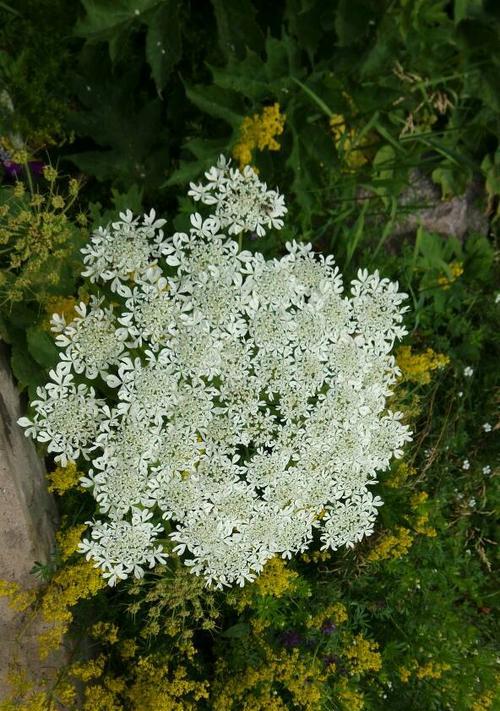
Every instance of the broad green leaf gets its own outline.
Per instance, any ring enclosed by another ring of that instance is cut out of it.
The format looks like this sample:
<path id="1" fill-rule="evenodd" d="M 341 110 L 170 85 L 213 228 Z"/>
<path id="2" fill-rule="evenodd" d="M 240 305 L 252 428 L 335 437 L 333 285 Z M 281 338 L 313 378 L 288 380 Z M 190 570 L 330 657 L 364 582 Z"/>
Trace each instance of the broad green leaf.
<path id="1" fill-rule="evenodd" d="M 26 336 L 29 353 L 37 363 L 46 368 L 52 368 L 57 362 L 59 354 L 53 338 L 47 332 L 36 326 L 33 326 L 27 330 Z"/>
<path id="2" fill-rule="evenodd" d="M 39 366 L 28 352 L 26 345 L 20 345 L 16 344 L 12 347 L 11 358 L 11 364 L 12 370 L 21 387 L 41 385 L 46 378 L 44 369 Z"/>
<path id="3" fill-rule="evenodd" d="M 235 91 L 252 100 L 258 102 L 269 96 L 270 92 L 270 87 L 263 61 L 254 53 L 249 51 L 245 59 L 238 61 L 231 61 L 223 68 L 219 68 L 215 66 L 210 66 L 215 84 L 221 88 Z"/>
<path id="4" fill-rule="evenodd" d="M 234 625 L 228 628 L 221 633 L 222 638 L 223 637 L 232 639 L 236 639 L 248 636 L 250 632 L 250 624 L 241 622 Z"/>
<path id="5" fill-rule="evenodd" d="M 74 31 L 75 35 L 92 40 L 108 39 L 110 31 L 121 31 L 124 25 L 142 19 L 142 14 L 161 4 L 161 0 L 81 0 L 87 14 L 77 23 Z"/>
<path id="6" fill-rule="evenodd" d="M 335 21 L 335 29 L 337 34 L 339 47 L 345 47 L 351 45 L 357 42 L 361 42 L 370 30 L 370 20 L 374 21 L 376 16 L 377 4 L 367 0 L 340 0 L 337 10 Z"/>
<path id="7" fill-rule="evenodd" d="M 161 187 L 170 187 L 176 185 L 187 185 L 190 181 L 194 180 L 202 175 L 204 169 L 208 167 L 210 163 L 208 160 L 205 166 L 201 161 L 180 161 L 179 168 L 173 172 L 167 180 L 163 183 Z"/>
<path id="8" fill-rule="evenodd" d="M 263 44 L 263 36 L 255 17 L 256 11 L 251 0 L 211 0 L 214 9 L 217 25 L 217 35 L 220 48 L 227 59 L 234 57 L 242 58 L 247 48 L 259 51 Z"/>
<path id="9" fill-rule="evenodd" d="M 238 128 L 245 114 L 245 110 L 241 101 L 237 94 L 228 90 L 224 90 L 216 86 L 205 86 L 201 85 L 191 86 L 186 85 L 186 94 L 193 104 L 210 115 L 224 120 L 234 128 Z"/>
<path id="10" fill-rule="evenodd" d="M 159 92 L 163 89 L 174 66 L 180 60 L 182 53 L 181 22 L 181 6 L 179 0 L 165 0 L 150 16 L 147 23 L 148 27 L 146 39 L 146 55 L 156 87 Z"/>

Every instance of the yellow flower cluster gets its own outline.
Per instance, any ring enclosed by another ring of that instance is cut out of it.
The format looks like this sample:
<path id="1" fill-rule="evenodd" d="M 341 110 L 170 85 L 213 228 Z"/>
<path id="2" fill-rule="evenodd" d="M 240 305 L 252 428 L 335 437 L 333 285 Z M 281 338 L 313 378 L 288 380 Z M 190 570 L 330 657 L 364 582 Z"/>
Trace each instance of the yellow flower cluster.
<path id="1" fill-rule="evenodd" d="M 443 354 L 437 353 L 428 347 L 425 352 L 418 354 L 412 353 L 412 346 L 405 345 L 398 348 L 396 356 L 397 365 L 402 372 L 402 379 L 420 384 L 426 384 L 430 382 L 431 378 L 431 371 L 445 367 L 449 362 L 449 357 Z"/>
<path id="2" fill-rule="evenodd" d="M 59 466 L 53 471 L 47 474 L 47 478 L 49 482 L 48 488 L 49 492 L 56 492 L 60 495 L 77 485 L 81 474 L 77 469 L 76 463 L 70 460 L 66 466 Z"/>
<path id="3" fill-rule="evenodd" d="M 388 533 L 384 535 L 370 552 L 367 559 L 371 562 L 385 560 L 391 558 L 395 559 L 400 558 L 406 554 L 413 544 L 413 538 L 409 530 L 404 527 L 398 526 L 394 533 Z"/>
<path id="4" fill-rule="evenodd" d="M 82 711 L 125 711 L 125 707 L 117 697 L 120 694 L 125 690 L 126 684 L 123 679 L 106 675 L 106 677 L 101 683 L 94 685 L 90 685 L 85 688 L 84 700 L 82 708 Z"/>
<path id="5" fill-rule="evenodd" d="M 367 163 L 367 159 L 361 148 L 367 144 L 365 136 L 359 139 L 354 129 L 348 129 L 344 116 L 340 114 L 333 114 L 329 120 L 330 129 L 334 139 L 336 149 L 340 152 L 344 159 L 347 166 L 352 169 L 356 169 Z"/>
<path id="6" fill-rule="evenodd" d="M 192 575 L 187 567 L 179 563 L 174 567 L 161 566 L 156 568 L 154 578 L 149 580 L 141 579 L 134 582 L 130 589 L 130 593 L 137 597 L 137 601 L 128 606 L 130 614 L 144 613 L 144 621 L 141 636 L 147 639 L 162 633 L 170 637 L 171 648 L 175 650 L 176 655 L 193 659 L 196 653 L 193 641 L 194 632 L 198 629 L 214 630 L 219 612 L 214 594 L 207 591 L 202 578 Z M 170 562 L 175 565 L 176 561 L 173 557 Z"/>
<path id="7" fill-rule="evenodd" d="M 76 551 L 79 543 L 80 543 L 82 535 L 87 528 L 87 524 L 80 524 L 64 530 L 59 530 L 56 534 L 56 540 L 59 552 L 63 561 L 68 560 Z"/>
<path id="8" fill-rule="evenodd" d="M 411 670 L 409 669 L 405 666 L 401 666 L 400 668 L 399 666 L 398 673 L 400 678 L 403 683 L 408 683 L 409 680 L 411 676 Z"/>
<path id="9" fill-rule="evenodd" d="M 131 708 L 135 711 L 195 711 L 199 707 L 198 702 L 209 697 L 209 685 L 207 681 L 198 681 L 188 678 L 187 669 L 181 665 L 176 666 L 171 673 L 167 663 L 164 658 L 150 656 L 142 658 L 138 661 L 134 671 L 134 680 L 128 684 L 125 694 L 131 705 L 126 708 Z"/>
<path id="10" fill-rule="evenodd" d="M 450 276 L 444 275 L 438 277 L 438 284 L 441 288 L 445 289 L 449 289 L 450 285 L 456 281 L 463 273 L 464 271 L 462 263 L 457 261 L 448 264 L 450 272 Z"/>
<path id="11" fill-rule="evenodd" d="M 57 571 L 44 591 L 40 601 L 40 612 L 44 621 L 48 623 L 48 628 L 38 637 L 40 658 L 45 658 L 49 653 L 58 648 L 72 621 L 72 614 L 71 609 L 79 600 L 90 598 L 106 585 L 105 581 L 97 570 L 91 564 L 82 558 L 72 565 L 68 565 Z"/>
<path id="12" fill-rule="evenodd" d="M 112 645 L 119 642 L 119 630 L 118 626 L 112 623 L 102 622 L 98 622 L 91 627 L 90 631 L 90 635 L 102 643 L 110 644 Z"/>
<path id="13" fill-rule="evenodd" d="M 450 664 L 445 663 L 430 661 L 420 666 L 416 660 L 412 660 L 408 666 L 403 666 L 399 667 L 398 672 L 400 678 L 403 683 L 408 683 L 413 673 L 418 680 L 428 679 L 440 679 L 443 673 L 451 668 Z"/>
<path id="14" fill-rule="evenodd" d="M 18 583 L 2 580 L 0 580 L 0 597 L 7 597 L 9 600 L 9 606 L 14 610 L 21 612 L 25 612 L 36 601 L 36 592 L 33 590 L 24 590 Z"/>
<path id="15" fill-rule="evenodd" d="M 295 587 L 295 582 L 298 575 L 296 572 L 288 568 L 285 561 L 279 557 L 274 557 L 267 562 L 262 572 L 255 582 L 254 589 L 260 596 L 271 596 L 279 598 L 293 591 Z"/>
<path id="16" fill-rule="evenodd" d="M 233 149 L 232 154 L 235 159 L 239 162 L 240 168 L 252 163 L 252 152 L 256 149 L 261 151 L 267 149 L 271 151 L 276 151 L 280 150 L 280 145 L 275 138 L 283 133 L 286 116 L 280 112 L 280 103 L 275 103 L 274 105 L 265 107 L 260 114 L 256 113 L 251 117 L 245 117 L 241 123 L 239 138 Z"/>
<path id="17" fill-rule="evenodd" d="M 413 511 L 417 513 L 412 523 L 415 532 L 430 537 L 436 537 L 437 533 L 434 527 L 428 525 L 429 517 L 429 512 L 427 508 L 428 493 L 424 491 L 413 495 L 410 500 L 410 504 Z"/>
<path id="18" fill-rule="evenodd" d="M 338 697 L 342 704 L 345 711 L 361 711 L 365 705 L 363 696 L 357 691 L 349 687 L 347 680 L 342 680 L 337 688 Z"/>
<path id="19" fill-rule="evenodd" d="M 73 677 L 81 681 L 86 682 L 99 678 L 103 673 L 106 661 L 106 657 L 102 654 L 95 658 L 81 662 L 74 663 L 68 670 L 68 673 Z"/>
<path id="20" fill-rule="evenodd" d="M 249 666 L 241 673 L 230 673 L 223 661 L 218 664 L 217 673 L 211 708 L 215 711 L 229 711 L 233 709 L 245 709 L 245 711 L 285 711 L 290 708 L 296 708 L 305 711 L 318 711 L 324 698 L 327 675 L 320 661 L 310 657 L 301 657 L 298 650 L 277 652 L 268 647 L 263 647 L 264 659 L 256 666 Z M 292 706 L 285 700 L 289 694 Z M 282 696 L 283 690 L 286 695 L 284 700 Z"/>
<path id="21" fill-rule="evenodd" d="M 405 461 L 397 460 L 395 464 L 395 468 L 386 482 L 387 485 L 392 488 L 399 488 L 405 484 L 409 477 L 416 475 L 416 469 L 410 465 Z"/>
<path id="22" fill-rule="evenodd" d="M 314 563 L 325 562 L 331 558 L 331 551 L 327 550 L 322 551 L 318 550 L 316 551 L 309 551 L 301 555 L 302 560 L 307 563 Z"/>
<path id="23" fill-rule="evenodd" d="M 256 596 L 270 596 L 279 598 L 293 593 L 296 588 L 296 582 L 299 575 L 287 566 L 286 562 L 278 556 L 271 559 L 267 562 L 262 572 L 252 585 L 247 585 L 242 588 L 235 588 L 228 596 L 228 600 L 235 609 L 240 612 L 254 604 Z M 262 621 L 259 622 L 255 620 L 253 623 L 258 629 L 263 629 L 267 624 Z"/>
<path id="24" fill-rule="evenodd" d="M 366 639 L 362 634 L 355 636 L 350 647 L 345 650 L 345 655 L 349 661 L 350 665 L 350 670 L 351 675 L 362 674 L 371 671 L 379 671 L 382 666 L 382 659 L 378 649 L 378 644 L 371 640 Z"/>
<path id="25" fill-rule="evenodd" d="M 348 617 L 346 607 L 341 603 L 333 603 L 318 612 L 314 615 L 309 616 L 306 622 L 306 626 L 309 628 L 320 629 L 328 621 L 332 622 L 337 626 L 342 624 L 347 621 Z"/>
<path id="26" fill-rule="evenodd" d="M 5 198 L 0 207 L 0 248 L 8 262 L 0 275 L 0 290 L 7 301 L 14 302 L 22 300 L 26 293 L 33 295 L 42 303 L 47 296 L 47 289 L 59 282 L 60 269 L 74 251 L 75 240 L 83 240 L 83 234 L 70 220 L 68 214 L 77 197 L 79 188 L 78 182 L 74 180 L 69 181 L 65 197 L 58 193 L 53 170 L 50 166 L 44 169 L 48 185 L 44 194 L 34 191 L 31 183 L 29 192 L 21 181 L 13 187 L 4 188 Z"/>
<path id="27" fill-rule="evenodd" d="M 432 661 L 420 666 L 418 666 L 415 671 L 415 675 L 419 680 L 426 679 L 440 679 L 443 673 L 452 667 L 447 663 L 433 662 Z"/>
<path id="28" fill-rule="evenodd" d="M 0 711 L 20 711 L 21 708 L 24 711 L 46 711 L 51 708 L 50 701 L 45 691 L 37 691 L 33 690 L 23 695 L 22 702 L 22 706 L 20 706 L 16 698 L 8 699 L 0 702 Z"/>
<path id="29" fill-rule="evenodd" d="M 492 690 L 487 690 L 475 701 L 473 703 L 471 707 L 471 711 L 489 711 L 493 705 L 493 703 L 495 700 L 495 694 Z"/>

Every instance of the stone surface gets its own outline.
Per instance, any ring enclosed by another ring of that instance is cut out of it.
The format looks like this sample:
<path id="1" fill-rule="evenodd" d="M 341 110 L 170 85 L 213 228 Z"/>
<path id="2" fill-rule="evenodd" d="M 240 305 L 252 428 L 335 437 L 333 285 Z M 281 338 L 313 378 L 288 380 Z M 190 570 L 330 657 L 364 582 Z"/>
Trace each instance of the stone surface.
<path id="1" fill-rule="evenodd" d="M 16 421 L 21 414 L 19 394 L 11 376 L 5 349 L 0 341 L 0 579 L 17 582 L 26 587 L 34 587 L 36 579 L 30 572 L 35 561 L 46 562 L 53 547 L 53 535 L 56 513 L 54 503 L 47 491 L 43 468 L 32 442 L 26 438 Z M 37 623 L 26 619 L 10 609 L 6 600 L 0 597 L 0 701 L 7 693 L 6 675 L 10 664 L 18 664 L 36 674 L 45 670 L 37 658 L 35 638 L 38 630 Z M 53 666 L 53 659 L 46 664 Z"/>
<path id="2" fill-rule="evenodd" d="M 488 233 L 489 224 L 487 216 L 477 205 L 482 197 L 484 202 L 484 189 L 479 182 L 471 182 L 463 195 L 457 196 L 447 200 L 442 200 L 440 188 L 434 184 L 431 180 L 418 170 L 414 170 L 411 174 L 409 187 L 402 192 L 399 202 L 400 207 L 408 209 L 410 214 L 396 225 L 391 234 L 391 238 L 410 234 L 415 232 L 420 224 L 428 231 L 437 233 L 445 236 L 453 236 L 462 241 L 469 232 L 474 232 L 484 235 Z"/>

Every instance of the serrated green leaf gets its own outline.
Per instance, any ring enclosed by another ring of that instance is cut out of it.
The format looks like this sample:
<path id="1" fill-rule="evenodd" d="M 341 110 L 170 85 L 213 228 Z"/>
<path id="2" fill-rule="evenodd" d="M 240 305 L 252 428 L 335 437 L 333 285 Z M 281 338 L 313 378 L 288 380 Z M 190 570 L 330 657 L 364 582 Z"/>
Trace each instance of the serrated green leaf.
<path id="1" fill-rule="evenodd" d="M 140 212 L 142 208 L 143 189 L 134 184 L 132 184 L 126 192 L 122 192 L 112 187 L 112 201 L 115 214 L 117 214 L 128 209 L 135 213 Z"/>
<path id="2" fill-rule="evenodd" d="M 181 6 L 178 0 L 167 0 L 150 15 L 148 22 L 148 29 L 146 39 L 146 55 L 156 87 L 159 92 L 163 89 L 172 70 L 181 57 L 182 53 L 181 20 Z"/>
<path id="3" fill-rule="evenodd" d="M 142 19 L 142 14 L 158 5 L 162 0 L 81 0 L 87 14 L 75 26 L 74 35 L 92 40 L 107 39 L 110 32 L 122 31 L 124 25 Z"/>
<path id="4" fill-rule="evenodd" d="M 216 86 L 205 86 L 201 85 L 191 86 L 186 85 L 186 94 L 193 104 L 210 115 L 224 120 L 234 128 L 238 128 L 245 114 L 244 108 L 238 95 L 234 93 Z"/>
<path id="5" fill-rule="evenodd" d="M 252 100 L 257 102 L 261 101 L 269 95 L 270 91 L 270 85 L 266 73 L 265 66 L 261 59 L 254 53 L 249 51 L 245 59 L 237 62 L 231 61 L 223 68 L 219 68 L 214 66 L 210 66 L 213 78 L 216 85 L 224 89 L 235 91 Z"/>
<path id="6" fill-rule="evenodd" d="M 247 48 L 259 51 L 263 44 L 263 36 L 255 17 L 256 11 L 251 0 L 211 0 L 214 9 L 217 25 L 217 33 L 219 46 L 226 58 L 237 57 L 242 58 Z"/>
<path id="7" fill-rule="evenodd" d="M 180 161 L 179 168 L 173 172 L 169 178 L 163 183 L 161 187 L 170 187 L 176 185 L 185 185 L 201 175 L 204 169 L 209 166 L 210 161 L 205 162 L 199 161 Z"/>

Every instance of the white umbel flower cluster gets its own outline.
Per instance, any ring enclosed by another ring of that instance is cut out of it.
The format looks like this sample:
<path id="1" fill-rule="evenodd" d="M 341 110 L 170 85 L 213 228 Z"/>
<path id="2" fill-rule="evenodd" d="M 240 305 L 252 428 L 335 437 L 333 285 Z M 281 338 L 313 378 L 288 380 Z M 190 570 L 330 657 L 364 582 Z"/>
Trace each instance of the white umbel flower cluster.
<path id="1" fill-rule="evenodd" d="M 266 189 L 267 185 L 260 181 L 252 166 L 245 166 L 242 171 L 230 167 L 230 162 L 221 155 L 217 164 L 205 173 L 207 184 L 190 183 L 188 195 L 196 201 L 212 206 L 222 229 L 226 229 L 231 236 L 247 231 L 256 233 L 259 237 L 265 236 L 266 229 L 281 229 L 283 225 L 282 217 L 288 212 L 284 202 L 284 197 L 276 191 Z"/>
<path id="2" fill-rule="evenodd" d="M 140 576 L 174 550 L 194 572 L 216 587 L 252 581 L 272 556 L 290 557 L 305 550 L 316 537 L 324 548 L 350 547 L 372 532 L 381 499 L 370 490 L 393 456 L 399 457 L 411 433 L 385 405 L 399 374 L 391 349 L 403 335 L 404 294 L 389 280 L 360 270 L 347 295 L 333 258 L 314 254 L 310 245 L 288 242 L 283 257 L 267 261 L 261 254 L 242 251 L 224 232 L 280 226 L 284 204 L 253 176 L 220 164 L 206 175 L 214 186 L 198 190 L 199 199 L 216 207 L 212 216 L 192 215 L 190 231 L 165 238 L 154 212 L 139 219 L 126 212 L 109 228 L 99 230 L 84 251 L 85 276 L 111 290 L 112 308 L 99 297 L 77 307 L 73 322 L 52 318 L 62 356 L 49 384 L 39 390 L 32 420 L 21 419 L 27 433 L 46 443 L 58 462 L 81 457 L 90 461 L 81 483 L 94 494 L 99 517 L 79 549 L 100 567 L 111 585 L 131 575 Z M 91 379 L 95 388 L 77 380 Z"/>

